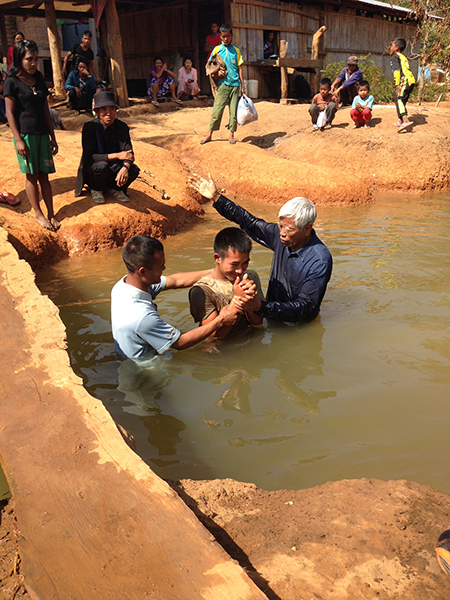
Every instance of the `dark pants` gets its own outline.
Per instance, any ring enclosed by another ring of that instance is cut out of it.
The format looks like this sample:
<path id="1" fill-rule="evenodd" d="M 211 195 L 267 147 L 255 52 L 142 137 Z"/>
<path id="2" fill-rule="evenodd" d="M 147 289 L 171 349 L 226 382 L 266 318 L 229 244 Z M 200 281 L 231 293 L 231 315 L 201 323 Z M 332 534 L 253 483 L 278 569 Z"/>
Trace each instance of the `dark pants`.
<path id="1" fill-rule="evenodd" d="M 351 106 L 354 98 L 358 95 L 359 84 L 352 84 L 352 85 L 345 87 L 339 92 L 339 96 L 340 102 L 345 106 Z"/>
<path id="2" fill-rule="evenodd" d="M 403 116 L 406 116 L 407 114 L 406 104 L 416 84 L 409 85 L 407 82 L 406 84 L 402 85 L 400 94 L 396 96 L 394 100 L 396 106 L 397 114 L 401 122 Z"/>
<path id="3" fill-rule="evenodd" d="M 334 118 L 337 111 L 337 108 L 334 102 L 330 102 L 325 110 L 326 114 L 327 124 L 331 124 Z M 309 110 L 309 111 L 313 124 L 317 124 L 318 117 L 321 112 L 317 104 L 311 104 Z"/>
<path id="4" fill-rule="evenodd" d="M 92 107 L 92 99 L 95 92 L 87 93 L 83 91 L 81 97 L 78 97 L 75 90 L 69 90 L 69 102 L 74 110 L 90 110 Z"/>
<path id="5" fill-rule="evenodd" d="M 100 161 L 92 163 L 92 166 L 85 168 L 83 175 L 85 183 L 93 190 L 102 191 L 109 189 L 123 190 L 126 194 L 127 189 L 139 174 L 140 170 L 134 163 L 130 165 L 128 179 L 126 185 L 121 188 L 117 185 L 116 180 L 117 173 L 123 166 L 123 161 Z"/>

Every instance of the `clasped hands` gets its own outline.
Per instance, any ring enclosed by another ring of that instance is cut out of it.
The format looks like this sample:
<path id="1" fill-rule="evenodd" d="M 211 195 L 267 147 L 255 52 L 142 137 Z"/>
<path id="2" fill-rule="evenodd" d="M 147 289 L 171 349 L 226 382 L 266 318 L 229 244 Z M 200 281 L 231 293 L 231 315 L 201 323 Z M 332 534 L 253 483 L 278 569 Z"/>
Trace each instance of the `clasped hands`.
<path id="1" fill-rule="evenodd" d="M 233 285 L 234 295 L 232 302 L 240 312 L 256 312 L 261 306 L 261 302 L 257 296 L 256 284 L 249 278 L 248 274 L 244 274 L 242 278 L 237 277 Z"/>

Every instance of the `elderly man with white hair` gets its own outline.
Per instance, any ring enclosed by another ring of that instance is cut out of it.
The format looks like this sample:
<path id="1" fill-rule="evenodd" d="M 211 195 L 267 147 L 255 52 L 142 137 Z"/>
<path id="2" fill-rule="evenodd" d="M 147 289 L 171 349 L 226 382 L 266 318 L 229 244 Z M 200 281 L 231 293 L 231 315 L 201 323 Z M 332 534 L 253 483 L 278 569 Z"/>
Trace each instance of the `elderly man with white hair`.
<path id="1" fill-rule="evenodd" d="M 308 322 L 317 317 L 332 271 L 332 258 L 328 249 L 317 236 L 313 228 L 316 217 L 316 209 L 311 201 L 300 197 L 291 199 L 281 207 L 278 217 L 278 223 L 269 223 L 254 216 L 240 206 L 220 194 L 210 175 L 208 180 L 194 174 L 189 180 L 190 186 L 208 199 L 213 200 L 213 206 L 221 215 L 237 224 L 256 242 L 271 249 L 274 253 L 266 300 L 255 299 L 245 308 L 268 319 L 294 323 Z"/>

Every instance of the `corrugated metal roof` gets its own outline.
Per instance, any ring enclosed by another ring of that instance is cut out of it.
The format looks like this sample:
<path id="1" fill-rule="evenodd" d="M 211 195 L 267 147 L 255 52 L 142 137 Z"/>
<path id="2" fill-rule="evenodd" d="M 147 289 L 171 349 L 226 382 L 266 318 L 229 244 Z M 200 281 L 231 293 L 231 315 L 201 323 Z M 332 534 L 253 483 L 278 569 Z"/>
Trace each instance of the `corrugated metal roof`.
<path id="1" fill-rule="evenodd" d="M 355 0 L 360 4 L 375 6 L 387 9 L 395 10 L 407 14 L 413 14 L 412 10 L 404 7 L 384 2 L 377 0 Z"/>

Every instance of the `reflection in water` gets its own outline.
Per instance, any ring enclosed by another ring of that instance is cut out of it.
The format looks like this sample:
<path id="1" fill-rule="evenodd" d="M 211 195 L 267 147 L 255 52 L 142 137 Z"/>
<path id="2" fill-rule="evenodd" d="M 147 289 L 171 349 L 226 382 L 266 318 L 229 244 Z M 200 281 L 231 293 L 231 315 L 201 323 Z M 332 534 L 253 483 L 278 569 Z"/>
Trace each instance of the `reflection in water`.
<path id="1" fill-rule="evenodd" d="M 450 302 L 448 237 L 450 233 L 450 195 L 414 198 L 412 203 L 397 197 L 370 206 L 355 208 L 320 208 L 317 232 L 334 254 L 334 271 L 319 318 L 301 328 L 272 323 L 238 338 L 206 342 L 186 351 L 169 353 L 140 366 L 132 361 L 117 362 L 110 332 L 109 291 L 124 271 L 119 252 L 104 253 L 65 261 L 37 275 L 39 286 L 55 301 L 66 324 L 71 362 L 90 393 L 102 399 L 114 418 L 135 436 L 139 453 L 163 478 L 202 478 L 229 477 L 253 482 L 268 489 L 305 487 L 336 479 L 358 477 L 409 478 L 450 492 L 447 476 L 447 445 L 449 427 L 448 388 L 450 381 Z M 169 272 L 207 268 L 211 263 L 211 245 L 215 234 L 226 223 L 210 208 L 205 222 L 165 242 Z M 160 295 L 159 307 L 162 317 L 183 331 L 193 327 L 186 290 L 174 290 Z M 255 244 L 251 263 L 266 287 L 269 276 L 271 253 Z M 277 207 L 244 206 L 272 220 Z"/>

